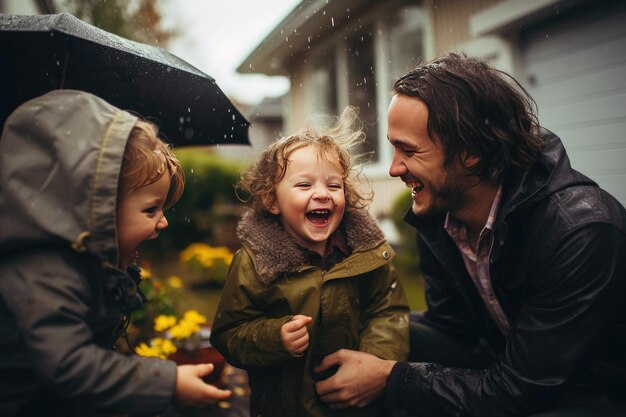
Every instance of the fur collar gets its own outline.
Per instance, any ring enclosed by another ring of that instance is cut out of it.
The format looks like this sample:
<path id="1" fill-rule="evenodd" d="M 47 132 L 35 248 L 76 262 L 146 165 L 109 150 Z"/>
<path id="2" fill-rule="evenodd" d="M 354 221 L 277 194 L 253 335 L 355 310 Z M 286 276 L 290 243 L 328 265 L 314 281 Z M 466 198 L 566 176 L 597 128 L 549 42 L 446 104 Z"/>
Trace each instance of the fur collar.
<path id="1" fill-rule="evenodd" d="M 298 271 L 303 265 L 307 265 L 307 254 L 285 230 L 277 217 L 273 215 L 260 215 L 249 209 L 243 216 L 237 227 L 237 235 L 241 242 L 249 247 L 253 253 L 256 272 L 262 284 L 268 285 L 282 273 L 290 273 Z M 372 249 L 385 240 L 383 233 L 374 219 L 365 209 L 345 211 L 339 230 L 344 230 L 347 244 L 352 251 Z"/>

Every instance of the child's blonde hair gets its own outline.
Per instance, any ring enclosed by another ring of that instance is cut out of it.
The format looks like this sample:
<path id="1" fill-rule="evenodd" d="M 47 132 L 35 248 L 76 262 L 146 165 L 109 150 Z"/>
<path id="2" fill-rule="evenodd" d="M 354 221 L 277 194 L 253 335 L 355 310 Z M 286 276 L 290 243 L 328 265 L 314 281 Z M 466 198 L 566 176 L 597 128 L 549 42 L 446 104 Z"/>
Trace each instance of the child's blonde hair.
<path id="1" fill-rule="evenodd" d="M 180 198 L 184 189 L 185 176 L 179 161 L 172 152 L 170 146 L 162 141 L 158 136 L 158 128 L 152 123 L 139 119 L 131 131 L 125 150 L 120 175 L 117 199 L 124 198 L 137 189 L 151 184 L 157 181 L 167 172 L 171 178 L 170 188 L 164 205 L 165 209 L 173 206 Z"/>
<path id="2" fill-rule="evenodd" d="M 282 179 L 286 172 L 289 158 L 296 150 L 309 146 L 316 148 L 320 154 L 331 160 L 336 160 L 340 167 L 344 185 L 344 190 L 347 207 L 356 209 L 367 207 L 367 203 L 372 197 L 371 191 L 357 189 L 357 184 L 368 184 L 367 180 L 362 177 L 360 170 L 354 167 L 351 157 L 350 150 L 365 140 L 365 134 L 360 127 L 352 128 L 358 120 L 358 108 L 349 106 L 342 113 L 335 126 L 321 133 L 311 126 L 292 136 L 284 137 L 270 145 L 259 157 L 255 162 L 242 173 L 236 188 L 247 194 L 243 198 L 238 191 L 237 194 L 241 201 L 248 202 L 255 211 L 260 214 L 267 214 L 275 201 L 276 186 Z"/>

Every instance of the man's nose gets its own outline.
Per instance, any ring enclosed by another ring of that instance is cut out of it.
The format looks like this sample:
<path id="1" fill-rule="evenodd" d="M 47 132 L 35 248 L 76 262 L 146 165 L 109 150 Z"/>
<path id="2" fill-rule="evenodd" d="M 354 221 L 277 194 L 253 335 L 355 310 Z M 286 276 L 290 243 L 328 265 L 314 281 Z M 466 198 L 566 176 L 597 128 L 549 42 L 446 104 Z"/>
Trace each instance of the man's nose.
<path id="1" fill-rule="evenodd" d="M 398 157 L 397 152 L 394 151 L 391 163 L 389 169 L 389 175 L 392 177 L 399 177 L 406 173 L 407 170 L 406 167 L 402 161 L 401 158 Z"/>

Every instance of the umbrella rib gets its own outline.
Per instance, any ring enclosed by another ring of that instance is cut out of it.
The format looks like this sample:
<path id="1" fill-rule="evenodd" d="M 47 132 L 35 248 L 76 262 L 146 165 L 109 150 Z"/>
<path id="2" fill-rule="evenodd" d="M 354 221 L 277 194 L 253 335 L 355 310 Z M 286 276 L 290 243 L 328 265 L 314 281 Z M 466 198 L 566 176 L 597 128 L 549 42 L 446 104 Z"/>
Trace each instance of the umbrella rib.
<path id="1" fill-rule="evenodd" d="M 64 89 L 64 85 L 65 81 L 69 58 L 70 49 L 69 45 L 66 48 L 65 53 L 65 57 L 63 67 L 62 76 L 60 86 L 61 89 Z M 66 40 L 67 44 L 70 44 L 70 43 L 69 39 Z"/>

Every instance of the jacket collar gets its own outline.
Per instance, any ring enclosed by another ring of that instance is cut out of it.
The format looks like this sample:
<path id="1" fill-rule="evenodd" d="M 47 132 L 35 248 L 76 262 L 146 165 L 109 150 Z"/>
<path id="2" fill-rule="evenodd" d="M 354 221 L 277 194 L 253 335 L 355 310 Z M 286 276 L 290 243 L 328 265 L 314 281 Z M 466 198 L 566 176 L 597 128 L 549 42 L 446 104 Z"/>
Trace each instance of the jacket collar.
<path id="1" fill-rule="evenodd" d="M 278 217 L 273 215 L 261 215 L 249 209 L 243 216 L 237 227 L 237 235 L 241 242 L 250 249 L 254 257 L 255 268 L 260 280 L 264 285 L 268 285 L 282 273 L 292 273 L 300 270 L 308 264 L 307 252 L 286 232 Z M 384 235 L 370 214 L 365 210 L 346 210 L 340 227 L 335 233 L 345 233 L 347 246 L 354 252 L 366 250 L 374 248 L 384 241 Z"/>

